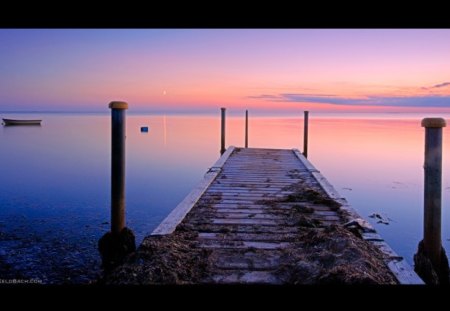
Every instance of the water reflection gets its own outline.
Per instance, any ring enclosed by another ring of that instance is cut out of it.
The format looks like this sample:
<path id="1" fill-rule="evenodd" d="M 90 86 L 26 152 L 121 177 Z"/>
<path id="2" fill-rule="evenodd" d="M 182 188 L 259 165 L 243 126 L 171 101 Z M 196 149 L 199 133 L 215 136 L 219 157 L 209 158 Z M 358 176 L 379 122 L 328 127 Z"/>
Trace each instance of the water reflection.
<path id="1" fill-rule="evenodd" d="M 17 268 L 27 275 L 48 275 L 50 279 L 61 281 L 58 275 L 75 273 L 71 279 L 81 281 L 94 276 L 84 268 L 98 267 L 97 240 L 109 229 L 110 119 L 110 115 L 68 115 L 48 114 L 39 118 L 45 119 L 41 127 L 2 127 L 0 134 L 2 149 L 0 157 L 0 233 L 11 238 L 0 240 L 0 262 L 18 263 Z M 412 264 L 412 256 L 422 235 L 424 129 L 420 127 L 420 119 L 368 119 L 318 118 L 311 115 L 309 125 L 309 159 L 329 180 L 360 214 L 371 222 L 394 249 Z M 127 119 L 126 184 L 127 225 L 137 234 L 137 244 L 175 207 L 201 178 L 208 168 L 217 160 L 220 147 L 220 116 L 129 115 Z M 249 120 L 250 147 L 283 148 L 302 148 L 302 115 L 297 118 L 272 118 L 251 116 Z M 443 198 L 443 245 L 449 251 L 450 226 L 448 207 L 450 196 L 450 166 L 447 160 L 450 153 L 450 132 L 444 127 Z M 227 116 L 226 145 L 243 146 L 245 117 Z M 375 212 L 392 219 L 389 225 L 377 224 L 375 219 L 367 217 Z M 58 253 L 52 261 L 46 261 L 49 248 Z M 143 123 L 151 129 L 144 135 L 139 131 Z"/>
<path id="2" fill-rule="evenodd" d="M 164 115 L 163 117 L 163 121 L 164 137 L 164 145 L 166 148 L 167 144 L 167 130 L 166 119 L 166 115 Z"/>

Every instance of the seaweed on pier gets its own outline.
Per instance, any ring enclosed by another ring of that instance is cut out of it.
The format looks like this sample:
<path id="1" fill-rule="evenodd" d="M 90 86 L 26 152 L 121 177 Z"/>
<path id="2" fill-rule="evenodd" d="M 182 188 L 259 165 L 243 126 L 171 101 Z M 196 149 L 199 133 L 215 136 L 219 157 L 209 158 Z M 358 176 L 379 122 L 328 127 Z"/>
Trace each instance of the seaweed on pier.
<path id="1" fill-rule="evenodd" d="M 104 277 L 100 282 L 108 284 L 193 284 L 218 282 L 215 277 L 235 273 L 230 282 L 239 282 L 247 273 L 249 277 L 245 282 L 252 278 L 252 273 L 262 267 L 278 281 L 287 284 L 396 284 L 396 279 L 385 264 L 385 255 L 375 246 L 361 238 L 359 231 L 353 232 L 341 225 L 330 225 L 327 215 L 341 215 L 342 224 L 346 219 L 345 212 L 341 210 L 341 204 L 329 197 L 317 182 L 311 181 L 300 181 L 281 189 L 277 194 L 286 194 L 281 197 L 264 198 L 255 202 L 255 209 L 260 209 L 261 214 L 272 213 L 270 225 L 260 224 L 256 221 L 217 224 L 212 220 L 217 217 L 217 203 L 222 202 L 222 192 L 206 192 L 173 233 L 165 236 L 150 236 L 145 239 L 135 254 L 129 257 L 125 264 Z M 266 239 L 257 237 L 256 243 L 243 247 L 243 241 L 253 241 L 259 232 L 262 238 L 268 232 L 270 247 L 268 249 L 257 246 L 265 243 Z M 219 263 L 228 262 L 234 260 L 243 267 L 236 266 L 234 272 L 226 272 Z M 248 214 L 247 219 L 259 219 L 251 210 L 241 214 Z M 279 242 L 283 244 L 273 250 L 272 245 Z M 279 227 L 273 231 L 273 222 Z M 207 233 L 208 239 L 203 236 L 198 233 Z M 217 244 L 211 248 L 211 241 Z"/>
<path id="2" fill-rule="evenodd" d="M 316 204 L 322 204 L 336 210 L 342 205 L 325 195 L 316 191 L 317 190 L 305 188 L 307 189 L 298 190 L 288 195 L 282 202 L 303 202 L 305 201 Z"/>
<path id="3" fill-rule="evenodd" d="M 283 249 L 280 266 L 276 273 L 287 283 L 302 284 L 396 284 L 395 278 L 386 266 L 384 262 L 385 255 L 380 252 L 375 246 L 355 236 L 354 234 L 342 227 L 336 225 L 327 227 L 323 230 L 311 229 L 298 237 L 298 242 L 302 246 L 287 249 Z"/>
<path id="4" fill-rule="evenodd" d="M 317 183 L 308 183 L 303 180 L 290 185 L 283 188 L 282 191 L 291 191 L 292 193 L 287 195 L 282 202 L 302 202 L 307 201 L 311 203 L 318 204 L 322 204 L 327 206 L 334 210 L 338 210 L 341 204 L 337 202 L 333 199 L 328 196 L 320 187 Z"/>
<path id="5" fill-rule="evenodd" d="M 131 284 L 135 285 L 152 284 L 191 284 L 200 282 L 205 276 L 210 263 L 208 260 L 210 251 L 205 249 L 196 248 L 196 241 L 197 234 L 193 232 L 176 232 L 172 234 L 163 236 L 150 236 L 146 237 L 139 248 L 136 253 L 130 256 L 125 264 L 117 268 L 100 280 L 101 284 Z"/>

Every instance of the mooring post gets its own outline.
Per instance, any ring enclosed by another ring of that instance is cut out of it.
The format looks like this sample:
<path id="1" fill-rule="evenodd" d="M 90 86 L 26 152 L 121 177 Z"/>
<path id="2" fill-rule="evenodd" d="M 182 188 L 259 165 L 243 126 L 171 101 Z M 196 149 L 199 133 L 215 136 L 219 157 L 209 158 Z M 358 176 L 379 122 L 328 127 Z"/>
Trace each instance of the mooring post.
<path id="1" fill-rule="evenodd" d="M 108 105 L 111 110 L 111 161 L 111 231 L 114 235 L 118 235 L 125 226 L 125 140 L 126 118 L 126 109 L 128 109 L 128 103 L 113 101 Z"/>
<path id="2" fill-rule="evenodd" d="M 105 234 L 99 241 L 99 250 L 101 255 L 104 269 L 108 270 L 121 263 L 125 256 L 135 250 L 135 237 L 133 232 L 129 229 L 125 227 L 125 141 L 126 117 L 125 110 L 129 108 L 127 102 L 114 101 L 109 104 L 111 111 L 111 231 Z"/>
<path id="3" fill-rule="evenodd" d="M 308 123 L 309 111 L 304 111 L 304 130 L 303 147 L 303 154 L 307 159 L 308 149 Z"/>
<path id="4" fill-rule="evenodd" d="M 221 156 L 226 150 L 225 147 L 225 112 L 226 108 L 221 108 L 221 148 L 220 152 Z"/>
<path id="5" fill-rule="evenodd" d="M 435 267 L 439 267 L 441 260 L 441 209 L 442 187 L 442 127 L 446 126 L 445 120 L 441 118 L 426 118 L 422 120 L 422 126 L 425 127 L 425 156 L 424 169 L 425 173 L 424 184 L 424 246 L 425 250 L 429 256 L 431 261 Z"/>
<path id="6" fill-rule="evenodd" d="M 415 265 L 415 269 L 427 284 L 448 284 L 449 273 L 448 260 L 441 242 L 441 210 L 442 188 L 442 128 L 446 126 L 445 120 L 441 118 L 424 118 L 421 123 L 422 127 L 425 127 L 425 150 L 424 173 L 424 236 L 423 240 L 419 245 L 418 253 L 414 257 Z M 437 278 L 432 276 L 437 275 Z"/>
<path id="7" fill-rule="evenodd" d="M 245 115 L 245 148 L 248 148 L 248 110 L 246 110 Z"/>

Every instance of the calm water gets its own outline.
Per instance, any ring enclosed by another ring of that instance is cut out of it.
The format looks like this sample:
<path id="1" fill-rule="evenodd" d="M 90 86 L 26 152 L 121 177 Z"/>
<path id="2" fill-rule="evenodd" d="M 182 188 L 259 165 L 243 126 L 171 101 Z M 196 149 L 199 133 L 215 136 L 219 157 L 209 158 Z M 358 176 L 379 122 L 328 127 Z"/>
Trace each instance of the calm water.
<path id="1" fill-rule="evenodd" d="M 86 282 L 100 274 L 100 260 L 97 250 L 97 240 L 109 230 L 110 178 L 110 115 L 80 114 L 4 114 L 0 117 L 11 118 L 40 118 L 44 120 L 41 127 L 0 127 L 0 278 L 37 278 L 46 283 Z M 369 220 L 393 248 L 410 262 L 422 235 L 423 156 L 424 132 L 418 117 L 358 118 L 312 116 L 310 120 L 309 159 L 362 216 Z M 181 201 L 219 156 L 220 119 L 216 116 L 189 116 L 135 115 L 129 114 L 127 120 L 127 162 L 126 176 L 127 224 L 136 234 L 138 244 Z M 302 134 L 302 119 L 257 117 L 251 116 L 249 146 L 254 147 L 283 148 L 301 148 Z M 447 127 L 444 131 L 443 195 L 443 245 L 450 252 L 450 224 L 449 217 L 450 195 L 450 134 Z M 227 145 L 242 146 L 244 122 L 242 118 L 227 117 Z M 368 217 L 371 213 L 379 213 L 393 220 L 389 225 L 378 224 Z M 140 133 L 140 126 L 149 126 L 149 133 Z"/>

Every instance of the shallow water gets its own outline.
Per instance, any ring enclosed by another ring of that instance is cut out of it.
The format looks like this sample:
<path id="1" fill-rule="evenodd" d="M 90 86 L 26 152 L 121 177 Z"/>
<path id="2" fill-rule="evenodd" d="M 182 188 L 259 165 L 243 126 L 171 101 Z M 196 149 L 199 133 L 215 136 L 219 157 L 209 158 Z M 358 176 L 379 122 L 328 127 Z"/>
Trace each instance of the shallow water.
<path id="1" fill-rule="evenodd" d="M 100 273 L 97 241 L 109 228 L 110 154 L 110 117 L 106 114 L 3 114 L 2 118 L 43 118 L 42 126 L 0 127 L 0 278 L 38 279 L 45 283 L 83 283 L 95 278 Z M 420 118 L 398 116 L 369 118 L 340 116 L 318 117 L 311 115 L 310 120 L 309 159 L 362 216 L 369 220 L 393 248 L 410 262 L 422 234 L 423 192 L 423 148 L 424 130 L 420 126 Z M 130 115 L 127 116 L 126 183 L 127 225 L 135 232 L 138 244 L 185 197 L 219 156 L 220 121 L 218 116 Z M 302 118 L 284 117 L 250 117 L 249 147 L 288 148 L 302 148 Z M 448 211 L 450 199 L 450 134 L 447 127 L 444 132 L 443 195 L 443 246 L 450 251 L 450 224 Z M 230 116 L 227 119 L 227 145 L 243 146 L 244 118 Z M 379 224 L 368 215 L 378 213 L 392 220 L 389 225 Z M 140 126 L 149 126 L 149 133 L 140 133 Z"/>

